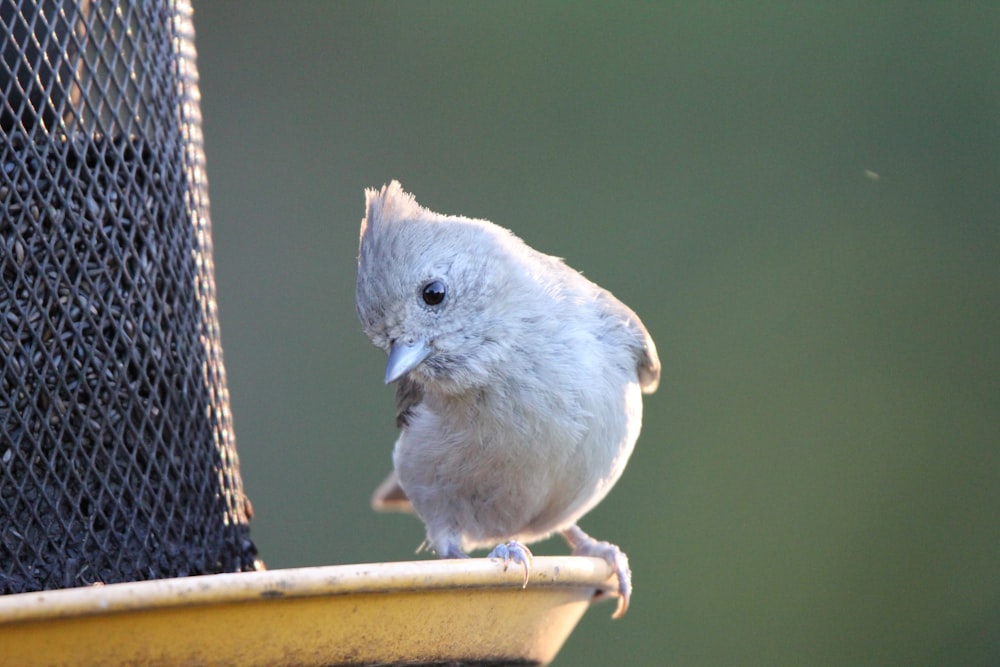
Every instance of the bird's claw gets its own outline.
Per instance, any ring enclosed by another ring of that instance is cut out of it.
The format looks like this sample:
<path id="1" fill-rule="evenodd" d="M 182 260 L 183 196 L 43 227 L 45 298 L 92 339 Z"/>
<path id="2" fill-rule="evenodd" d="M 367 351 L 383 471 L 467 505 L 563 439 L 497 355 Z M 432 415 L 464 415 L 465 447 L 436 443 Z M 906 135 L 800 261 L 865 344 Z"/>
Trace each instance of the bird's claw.
<path id="1" fill-rule="evenodd" d="M 499 544 L 488 555 L 489 558 L 494 558 L 501 559 L 504 563 L 504 568 L 505 572 L 511 562 L 522 566 L 524 574 L 522 588 L 526 588 L 533 556 L 527 546 L 515 541 Z"/>
<path id="2" fill-rule="evenodd" d="M 588 556 L 602 558 L 614 569 L 619 584 L 618 595 L 618 604 L 612 618 L 622 618 L 628 609 L 632 589 L 631 580 L 631 572 L 627 556 L 618 546 L 605 541 L 599 541 L 586 534 L 576 526 L 564 531 L 563 535 L 571 547 L 574 556 Z"/>

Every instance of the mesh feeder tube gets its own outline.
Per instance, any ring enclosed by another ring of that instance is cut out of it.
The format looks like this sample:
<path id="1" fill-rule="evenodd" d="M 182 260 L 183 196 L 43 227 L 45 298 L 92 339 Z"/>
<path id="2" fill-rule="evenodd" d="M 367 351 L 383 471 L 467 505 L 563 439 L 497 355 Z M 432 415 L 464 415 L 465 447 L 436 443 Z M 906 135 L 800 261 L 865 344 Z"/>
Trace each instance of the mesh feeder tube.
<path id="1" fill-rule="evenodd" d="M 219 333 L 191 10 L 187 1 L 77 2 L 0 0 L 3 43 L 0 76 L 2 146 L 0 157 L 0 594 L 257 569 L 256 550 L 249 537 L 250 509 L 240 477 Z"/>

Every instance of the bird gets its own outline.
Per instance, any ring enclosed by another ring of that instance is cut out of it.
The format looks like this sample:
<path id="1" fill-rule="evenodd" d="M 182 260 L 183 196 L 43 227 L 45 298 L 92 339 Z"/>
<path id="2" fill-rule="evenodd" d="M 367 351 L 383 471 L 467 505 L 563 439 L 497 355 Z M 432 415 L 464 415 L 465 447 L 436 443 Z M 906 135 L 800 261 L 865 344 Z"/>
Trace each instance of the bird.
<path id="1" fill-rule="evenodd" d="M 396 181 L 365 190 L 366 208 L 360 231 L 355 306 L 365 336 L 389 355 L 383 381 L 396 384 L 396 422 L 400 432 L 393 449 L 393 472 L 376 490 L 371 502 L 375 509 L 412 511 L 425 523 L 427 544 L 440 558 L 465 558 L 469 551 L 495 546 L 488 556 L 521 566 L 527 586 L 533 556 L 527 545 L 559 532 L 575 555 L 603 557 L 618 578 L 616 619 L 628 610 L 632 589 L 628 556 L 616 545 L 590 537 L 577 522 L 606 496 L 623 472 L 642 427 L 642 394 L 656 391 L 662 371 L 655 344 L 639 317 L 625 304 L 556 257 L 535 250 L 509 230 L 486 220 L 440 214 L 423 207 Z"/>

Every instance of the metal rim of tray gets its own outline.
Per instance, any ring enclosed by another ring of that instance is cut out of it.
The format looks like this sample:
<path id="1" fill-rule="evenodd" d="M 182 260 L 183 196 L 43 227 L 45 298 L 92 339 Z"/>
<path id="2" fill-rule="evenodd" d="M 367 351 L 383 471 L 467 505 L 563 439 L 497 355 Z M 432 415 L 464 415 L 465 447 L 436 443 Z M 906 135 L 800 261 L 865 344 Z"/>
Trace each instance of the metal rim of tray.
<path id="1" fill-rule="evenodd" d="M 490 559 L 435 560 L 343 565 L 199 576 L 0 596 L 0 645 L 12 665 L 172 665 L 176 664 L 287 665 L 441 664 L 451 662 L 546 664 L 551 661 L 597 593 L 614 593 L 616 582 L 608 564 L 599 558 L 569 557 L 535 557 L 527 588 L 520 568 Z"/>

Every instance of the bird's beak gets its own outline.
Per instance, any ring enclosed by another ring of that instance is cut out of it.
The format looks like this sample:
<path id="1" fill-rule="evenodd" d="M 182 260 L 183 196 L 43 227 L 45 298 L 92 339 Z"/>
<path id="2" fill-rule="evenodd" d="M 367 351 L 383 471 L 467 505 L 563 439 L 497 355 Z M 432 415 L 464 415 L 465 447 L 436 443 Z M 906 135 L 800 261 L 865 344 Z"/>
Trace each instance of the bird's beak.
<path id="1" fill-rule="evenodd" d="M 424 339 L 418 339 L 410 344 L 399 341 L 393 343 L 390 351 L 385 373 L 385 384 L 392 383 L 416 367 L 431 354 L 431 346 Z"/>

